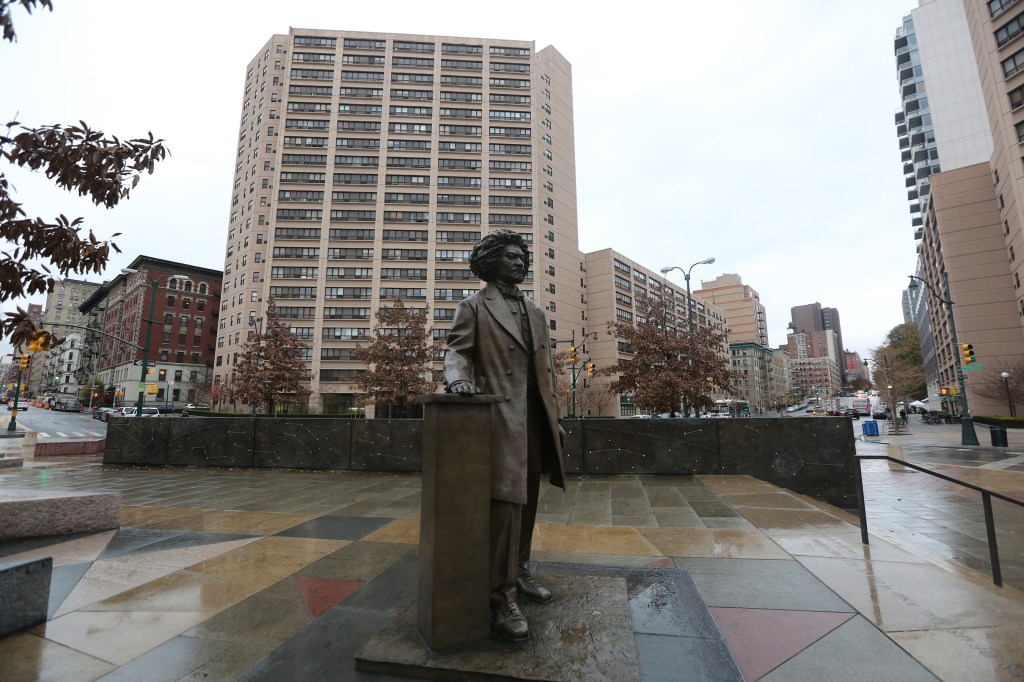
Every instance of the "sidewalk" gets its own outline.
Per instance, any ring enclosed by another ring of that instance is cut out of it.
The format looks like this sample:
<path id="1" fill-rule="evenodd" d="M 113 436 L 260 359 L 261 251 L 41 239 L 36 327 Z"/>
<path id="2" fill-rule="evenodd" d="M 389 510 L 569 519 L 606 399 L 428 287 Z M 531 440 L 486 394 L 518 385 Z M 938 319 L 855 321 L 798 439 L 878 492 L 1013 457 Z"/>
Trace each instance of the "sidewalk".
<path id="1" fill-rule="evenodd" d="M 884 461 L 864 461 L 863 466 L 868 527 L 874 532 L 886 531 L 957 563 L 990 575 L 991 567 L 981 495 L 965 487 L 909 469 L 890 468 Z M 858 454 L 887 454 L 889 444 L 899 444 L 906 460 L 959 480 L 997 492 L 1011 498 L 1024 501 L 1024 429 L 1007 430 L 1009 448 L 991 447 L 987 428 L 977 428 L 980 446 L 961 446 L 961 425 L 927 425 L 918 423 L 912 416 L 909 435 L 859 438 L 857 445 Z M 995 499 L 992 503 L 1003 583 L 1024 590 L 1024 508 Z"/>
<path id="2" fill-rule="evenodd" d="M 78 461 L 0 473 L 2 487 L 118 490 L 125 496 L 121 530 L 90 535 L 0 543 L 0 561 L 54 556 L 49 623 L 0 640 L 1 680 L 253 680 L 390 679 L 355 672 L 352 654 L 414 601 L 420 478 L 416 475 L 245 470 L 116 468 Z M 568 564 L 636 569 L 685 569 L 715 624 L 714 633 L 673 640 L 669 658 L 657 628 L 636 631 L 633 651 L 645 680 L 677 680 L 683 669 L 695 679 L 816 680 L 847 678 L 887 680 L 1006 680 L 1024 677 L 1024 594 L 1012 587 L 994 588 L 987 574 L 963 566 L 878 525 L 869 507 L 872 545 L 862 547 L 855 516 L 746 476 L 656 477 L 570 478 L 566 494 L 545 485 L 533 553 L 542 577 Z M 643 596 L 630 592 L 631 610 Z"/>

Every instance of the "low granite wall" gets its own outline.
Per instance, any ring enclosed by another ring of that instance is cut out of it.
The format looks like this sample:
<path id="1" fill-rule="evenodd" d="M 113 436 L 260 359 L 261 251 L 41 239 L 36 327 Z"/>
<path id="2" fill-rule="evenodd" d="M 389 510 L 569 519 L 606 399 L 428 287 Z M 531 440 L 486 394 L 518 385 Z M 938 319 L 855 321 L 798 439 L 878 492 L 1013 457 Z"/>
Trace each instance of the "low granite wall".
<path id="1" fill-rule="evenodd" d="M 854 432 L 849 418 L 807 418 L 683 419 L 594 419 L 562 421 L 567 436 L 564 465 L 567 474 L 600 475 L 633 474 L 746 474 L 848 510 L 857 507 Z M 422 420 L 375 420 L 230 417 L 196 417 L 185 419 L 112 419 L 108 424 L 104 463 L 134 465 L 208 466 L 420 472 Z"/>

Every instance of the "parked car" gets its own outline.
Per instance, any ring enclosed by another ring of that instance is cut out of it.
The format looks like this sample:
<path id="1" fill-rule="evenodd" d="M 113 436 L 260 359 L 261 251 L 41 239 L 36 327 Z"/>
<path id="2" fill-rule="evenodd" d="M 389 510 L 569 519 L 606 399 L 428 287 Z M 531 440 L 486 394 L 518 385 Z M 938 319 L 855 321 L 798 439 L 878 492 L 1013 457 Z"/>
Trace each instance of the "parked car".
<path id="1" fill-rule="evenodd" d="M 152 407 L 144 407 L 140 416 L 143 417 L 159 417 L 160 413 L 158 408 Z M 135 417 L 137 413 L 137 407 L 126 407 L 124 408 L 119 408 L 123 411 L 120 416 L 131 417 Z"/>
<path id="2" fill-rule="evenodd" d="M 871 415 L 873 419 L 879 420 L 883 420 L 887 419 L 887 413 L 885 410 L 877 409 L 873 410 Z"/>
<path id="3" fill-rule="evenodd" d="M 66 400 L 59 403 L 60 407 L 60 411 L 71 412 L 82 412 L 82 408 L 81 403 L 77 400 Z"/>
<path id="4" fill-rule="evenodd" d="M 98 419 L 105 422 L 110 414 L 118 413 L 116 409 L 111 407 L 100 407 L 92 415 L 94 419 Z"/>
<path id="5" fill-rule="evenodd" d="M 855 420 L 859 420 L 860 418 L 859 412 L 853 408 L 848 408 L 843 411 L 843 415 Z"/>
<path id="6" fill-rule="evenodd" d="M 184 410 L 207 410 L 211 409 L 211 405 L 204 403 L 190 403 L 185 406 Z"/>
<path id="7" fill-rule="evenodd" d="M 19 400 L 18 405 L 18 410 L 21 411 L 27 410 L 29 406 L 29 401 L 24 401 Z M 14 401 L 12 400 L 8 402 L 8 409 L 13 411 L 14 407 Z"/>

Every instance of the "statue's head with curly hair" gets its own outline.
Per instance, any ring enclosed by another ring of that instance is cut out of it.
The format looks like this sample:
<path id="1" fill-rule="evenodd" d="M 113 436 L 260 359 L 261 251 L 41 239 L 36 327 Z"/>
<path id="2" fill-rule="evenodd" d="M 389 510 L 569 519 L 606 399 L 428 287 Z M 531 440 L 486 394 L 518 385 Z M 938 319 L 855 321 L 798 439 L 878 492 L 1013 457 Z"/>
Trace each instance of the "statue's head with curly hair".
<path id="1" fill-rule="evenodd" d="M 508 246 L 518 247 L 522 252 L 522 268 L 520 272 L 513 273 L 515 277 L 515 284 L 522 282 L 529 270 L 529 255 L 527 243 L 520 233 L 507 229 L 499 229 L 485 235 L 474 247 L 470 256 L 470 268 L 472 272 L 486 282 L 494 281 L 498 273 L 498 266 Z"/>

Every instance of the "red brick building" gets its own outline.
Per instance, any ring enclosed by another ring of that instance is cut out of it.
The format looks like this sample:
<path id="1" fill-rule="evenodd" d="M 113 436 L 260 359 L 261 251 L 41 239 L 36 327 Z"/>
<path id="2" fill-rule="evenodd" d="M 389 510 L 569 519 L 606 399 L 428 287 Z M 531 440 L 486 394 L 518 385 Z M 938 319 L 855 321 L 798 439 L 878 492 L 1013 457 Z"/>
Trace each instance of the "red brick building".
<path id="1" fill-rule="evenodd" d="M 146 344 L 148 314 L 152 307 L 153 313 L 149 344 L 147 383 L 156 386 L 155 392 L 147 394 L 146 402 L 170 408 L 178 407 L 195 400 L 200 387 L 210 382 L 220 309 L 223 272 L 146 256 L 139 256 L 122 272 L 98 289 L 80 308 L 83 313 L 95 313 L 101 318 L 101 330 L 143 348 Z M 143 351 L 104 335 L 101 342 L 97 378 L 105 384 L 108 401 L 115 397 L 117 404 L 134 403 L 140 390 Z"/>

